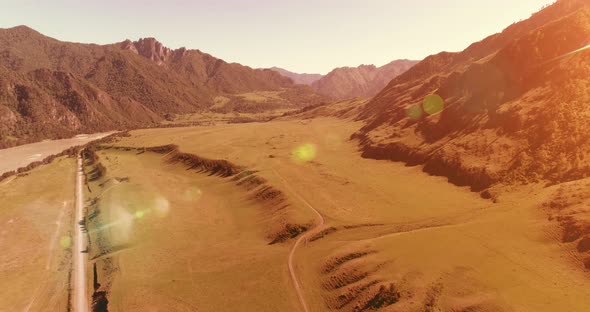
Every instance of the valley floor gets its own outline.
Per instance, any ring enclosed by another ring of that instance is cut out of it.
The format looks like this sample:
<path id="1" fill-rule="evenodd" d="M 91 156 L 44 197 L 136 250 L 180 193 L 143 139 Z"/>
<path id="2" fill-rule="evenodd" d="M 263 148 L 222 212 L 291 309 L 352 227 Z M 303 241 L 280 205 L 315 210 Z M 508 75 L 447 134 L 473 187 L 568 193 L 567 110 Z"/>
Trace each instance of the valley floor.
<path id="1" fill-rule="evenodd" d="M 399 163 L 364 159 L 360 157 L 355 143 L 348 138 L 360 125 L 347 121 L 325 118 L 306 120 L 290 120 L 190 129 L 157 129 L 133 131 L 132 136 L 119 142 L 120 146 L 154 146 L 168 144 L 177 144 L 181 151 L 215 159 L 223 159 L 258 170 L 260 175 L 291 198 L 304 216 L 307 208 L 300 201 L 308 201 L 326 218 L 325 237 L 304 244 L 295 257 L 303 289 L 312 311 L 323 311 L 327 308 L 346 311 L 372 309 L 371 304 L 381 301 L 379 286 L 393 287 L 397 302 L 383 309 L 389 311 L 426 311 L 438 309 L 445 311 L 586 311 L 590 305 L 590 280 L 571 252 L 557 242 L 559 229 L 547 217 L 540 207 L 547 200 L 551 190 L 536 186 L 524 187 L 506 192 L 497 203 L 482 199 L 474 192 L 448 184 L 445 178 L 428 176 L 418 167 L 407 167 Z M 300 150 L 314 145 L 316 155 L 302 160 Z M 336 269 L 327 270 L 326 266 L 337 260 Z"/>
<path id="2" fill-rule="evenodd" d="M 151 310 L 200 311 L 303 311 L 290 276 L 288 261 L 296 237 L 304 237 L 294 252 L 294 272 L 310 311 L 588 311 L 590 304 L 590 279 L 571 247 L 558 243 L 561 231 L 542 208 L 556 189 L 532 185 L 505 190 L 495 203 L 465 189 L 449 184 L 445 178 L 428 176 L 418 167 L 408 167 L 400 163 L 363 159 L 350 137 L 361 125 L 352 121 L 329 118 L 318 118 L 200 127 L 136 130 L 107 147 L 95 153 L 104 170 L 97 170 L 97 164 L 86 160 L 87 188 L 87 226 L 90 237 L 88 274 L 89 288 L 96 304 L 108 300 L 108 311 L 147 311 Z M 221 177 L 219 172 L 201 170 L 187 162 L 170 162 L 170 152 L 157 153 L 143 148 L 176 144 L 181 152 L 218 160 L 226 160 L 243 168 L 250 176 Z M 56 164 L 34 170 L 30 175 L 2 183 L 0 196 L 24 199 L 25 190 L 6 192 Z M 10 209 L 2 212 L 0 221 L 5 223 L 29 212 Z M 14 241 L 16 232 L 4 231 L 1 240 L 6 243 Z M 291 238 L 276 240 L 284 226 Z M 21 257 L 17 247 L 8 250 L 9 257 Z M 0 303 L 0 311 L 13 302 L 4 297 Z M 73 160 L 68 177 L 73 195 Z M 11 283 L 26 283 L 26 276 L 14 277 Z M 317 210 L 325 220 L 323 226 L 311 207 Z M 307 234 L 300 234 L 298 229 L 308 229 Z M 13 246 L 27 245 L 25 240 Z M 40 274 L 30 279 L 43 279 Z"/>

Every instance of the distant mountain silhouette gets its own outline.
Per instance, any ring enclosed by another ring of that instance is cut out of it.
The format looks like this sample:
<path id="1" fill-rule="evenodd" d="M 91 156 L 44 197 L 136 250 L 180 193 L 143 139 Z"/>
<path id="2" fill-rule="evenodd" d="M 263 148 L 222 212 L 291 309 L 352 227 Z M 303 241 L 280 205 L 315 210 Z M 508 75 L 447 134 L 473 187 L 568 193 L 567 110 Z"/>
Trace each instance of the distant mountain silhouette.
<path id="1" fill-rule="evenodd" d="M 312 84 L 313 88 L 319 93 L 337 99 L 347 99 L 357 97 L 362 97 L 369 98 L 375 95 L 386 86 L 389 81 L 412 67 L 418 61 L 404 60 L 397 60 L 380 67 L 372 65 L 362 65 L 358 67 L 347 67 L 337 68 L 333 70 L 325 76 Z"/>
<path id="2" fill-rule="evenodd" d="M 320 74 L 309 74 L 305 73 L 301 74 L 289 71 L 285 69 L 277 67 L 272 67 L 270 69 L 279 73 L 283 76 L 292 79 L 293 82 L 297 84 L 310 85 L 324 76 Z"/>

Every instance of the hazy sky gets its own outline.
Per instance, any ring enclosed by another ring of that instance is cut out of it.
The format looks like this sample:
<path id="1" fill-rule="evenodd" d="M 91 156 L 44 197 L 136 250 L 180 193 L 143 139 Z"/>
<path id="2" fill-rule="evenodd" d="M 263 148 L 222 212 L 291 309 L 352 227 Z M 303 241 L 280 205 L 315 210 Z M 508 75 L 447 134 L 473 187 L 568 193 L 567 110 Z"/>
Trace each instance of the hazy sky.
<path id="1" fill-rule="evenodd" d="M 193 0 L 161 0 L 157 1 L 117 0 L 86 1 L 82 0 L 0 0 L 0 28 L 27 25 L 49 36 L 62 40 L 79 42 L 110 43 L 143 37 L 154 37 L 170 48 L 184 47 L 198 49 L 230 62 L 237 62 L 253 67 L 266 67 L 277 66 L 299 72 L 325 73 L 335 67 L 368 64 L 382 65 L 399 58 L 420 59 L 441 51 L 460 51 L 473 42 L 500 31 L 513 22 L 528 18 L 532 13 L 555 0 L 311 0 Z"/>

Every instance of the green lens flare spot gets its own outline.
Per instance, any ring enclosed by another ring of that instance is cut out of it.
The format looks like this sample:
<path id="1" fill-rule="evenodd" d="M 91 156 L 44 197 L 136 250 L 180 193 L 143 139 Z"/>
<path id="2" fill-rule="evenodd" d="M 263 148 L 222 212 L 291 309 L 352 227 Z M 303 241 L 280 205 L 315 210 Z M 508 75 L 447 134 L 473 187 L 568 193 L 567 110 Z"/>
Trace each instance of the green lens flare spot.
<path id="1" fill-rule="evenodd" d="M 406 114 L 410 119 L 415 120 L 419 120 L 422 116 L 423 112 L 420 106 L 415 104 L 406 109 Z"/>
<path id="2" fill-rule="evenodd" d="M 145 216 L 145 212 L 141 210 L 135 212 L 135 217 L 136 219 L 140 219 L 144 217 Z"/>
<path id="3" fill-rule="evenodd" d="M 317 149 L 315 145 L 311 144 L 304 144 L 299 146 L 293 151 L 292 156 L 293 160 L 297 162 L 308 162 L 316 158 L 317 153 Z"/>
<path id="4" fill-rule="evenodd" d="M 436 94 L 432 94 L 425 97 L 425 98 L 422 105 L 423 110 L 429 115 L 432 115 L 440 113 L 443 109 L 444 107 L 444 103 L 443 98 Z"/>
<path id="5" fill-rule="evenodd" d="M 69 236 L 62 236 L 59 241 L 60 245 L 63 249 L 67 249 L 71 247 L 72 245 L 72 238 Z"/>

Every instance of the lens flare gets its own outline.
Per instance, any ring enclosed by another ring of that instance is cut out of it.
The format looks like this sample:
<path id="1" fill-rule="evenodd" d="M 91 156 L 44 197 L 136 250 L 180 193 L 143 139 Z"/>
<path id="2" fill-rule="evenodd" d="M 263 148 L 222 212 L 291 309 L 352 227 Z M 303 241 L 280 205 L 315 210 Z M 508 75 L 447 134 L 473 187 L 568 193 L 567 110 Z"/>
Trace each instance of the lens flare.
<path id="1" fill-rule="evenodd" d="M 154 201 L 154 205 L 153 210 L 157 216 L 162 218 L 166 216 L 170 210 L 170 206 L 169 201 L 165 198 L 161 196 L 158 196 Z"/>
<path id="2" fill-rule="evenodd" d="M 590 49 L 590 44 L 570 52 L 569 52 L 557 57 L 551 59 L 541 64 L 547 64 L 545 63 L 556 61 L 564 58 L 577 53 L 582 52 L 586 50 Z"/>
<path id="3" fill-rule="evenodd" d="M 183 198 L 185 201 L 194 202 L 200 200 L 200 199 L 202 195 L 202 190 L 197 187 L 192 187 L 190 188 L 189 188 L 184 191 Z"/>
<path id="4" fill-rule="evenodd" d="M 439 95 L 435 94 L 431 94 L 431 95 L 426 96 L 423 102 L 422 107 L 425 112 L 429 115 L 432 115 L 440 113 L 443 110 L 444 106 L 444 100 Z"/>
<path id="5" fill-rule="evenodd" d="M 146 213 L 146 212 L 142 210 L 137 210 L 139 211 L 136 211 L 134 215 L 136 219 L 140 219 L 144 217 Z"/>
<path id="6" fill-rule="evenodd" d="M 406 114 L 410 119 L 414 120 L 418 120 L 422 117 L 423 113 L 422 108 L 418 105 L 415 104 L 406 109 Z"/>
<path id="7" fill-rule="evenodd" d="M 62 236 L 59 241 L 60 245 L 63 249 L 67 249 L 71 247 L 72 245 L 72 238 L 69 236 Z"/>
<path id="8" fill-rule="evenodd" d="M 156 218 L 164 218 L 168 216 L 170 212 L 170 203 L 168 199 L 162 195 L 146 189 L 129 186 L 125 189 L 121 188 L 116 192 L 109 193 L 100 204 L 102 209 L 108 210 L 108 220 L 98 220 L 93 222 L 88 230 L 89 234 L 108 231 L 113 244 L 128 244 L 134 236 L 135 230 L 147 225 L 153 222 L 157 222 Z"/>
<path id="9" fill-rule="evenodd" d="M 308 143 L 299 146 L 294 149 L 292 153 L 292 158 L 295 162 L 299 163 L 303 163 L 311 161 L 316 157 L 317 153 L 317 149 L 315 145 L 313 144 Z"/>
<path id="10" fill-rule="evenodd" d="M 121 243 L 128 243 L 133 229 L 134 221 L 136 218 L 136 212 L 131 212 L 125 207 L 115 203 L 110 205 L 110 218 L 111 222 L 106 224 L 100 224 L 97 228 L 89 230 L 89 234 L 96 232 L 106 231 L 107 229 L 110 231 L 111 237 L 114 241 Z"/>

